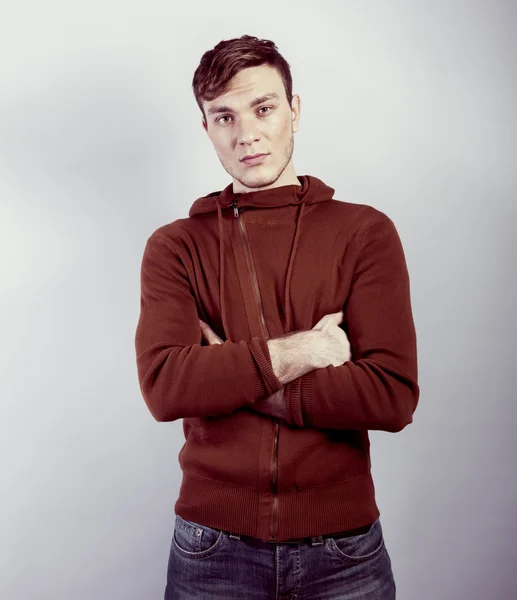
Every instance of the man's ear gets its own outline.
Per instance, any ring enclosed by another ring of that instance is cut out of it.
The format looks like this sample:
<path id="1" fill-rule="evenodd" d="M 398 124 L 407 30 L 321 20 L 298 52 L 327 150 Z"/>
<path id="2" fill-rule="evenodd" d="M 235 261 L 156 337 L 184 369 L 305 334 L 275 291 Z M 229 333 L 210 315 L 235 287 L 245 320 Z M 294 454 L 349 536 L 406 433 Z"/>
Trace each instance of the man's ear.
<path id="1" fill-rule="evenodd" d="M 203 128 L 206 132 L 207 130 L 207 125 L 205 120 L 203 116 L 201 120 Z"/>
<path id="2" fill-rule="evenodd" d="M 293 95 L 291 111 L 292 113 L 293 132 L 297 132 L 299 130 L 300 108 L 301 101 L 300 100 L 300 96 L 297 94 Z"/>

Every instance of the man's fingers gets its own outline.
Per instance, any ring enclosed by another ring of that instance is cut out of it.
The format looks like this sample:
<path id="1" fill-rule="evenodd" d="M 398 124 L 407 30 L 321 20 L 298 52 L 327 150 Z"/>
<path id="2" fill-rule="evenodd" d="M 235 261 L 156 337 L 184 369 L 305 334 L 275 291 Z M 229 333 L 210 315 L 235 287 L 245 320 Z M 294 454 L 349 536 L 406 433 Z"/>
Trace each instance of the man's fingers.
<path id="1" fill-rule="evenodd" d="M 199 322 L 201 329 L 203 335 L 210 345 L 215 344 L 224 344 L 220 337 L 203 321 L 199 318 Z"/>
<path id="2" fill-rule="evenodd" d="M 326 330 L 327 327 L 332 324 L 339 325 L 343 320 L 344 316 L 342 310 L 335 313 L 324 315 L 312 329 Z"/>
<path id="3" fill-rule="evenodd" d="M 334 323 L 337 325 L 342 323 L 344 318 L 344 315 L 342 310 L 341 310 L 336 313 L 332 314 L 331 317 Z"/>

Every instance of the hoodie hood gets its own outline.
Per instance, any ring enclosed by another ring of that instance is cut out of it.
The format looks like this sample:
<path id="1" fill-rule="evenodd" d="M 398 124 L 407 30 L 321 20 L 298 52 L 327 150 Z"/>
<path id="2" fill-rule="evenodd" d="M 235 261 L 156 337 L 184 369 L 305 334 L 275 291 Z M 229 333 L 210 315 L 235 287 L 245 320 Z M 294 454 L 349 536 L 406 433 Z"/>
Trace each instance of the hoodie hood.
<path id="1" fill-rule="evenodd" d="M 247 207 L 273 208 L 291 204 L 299 206 L 296 221 L 294 240 L 289 259 L 285 289 L 285 302 L 284 313 L 286 317 L 286 332 L 291 331 L 290 288 L 291 275 L 297 249 L 304 209 L 306 205 L 328 201 L 333 198 L 335 190 L 316 177 L 307 175 L 298 176 L 301 185 L 291 184 L 268 189 L 248 192 L 233 193 L 233 182 L 221 191 L 217 191 L 199 198 L 193 203 L 189 212 L 189 217 L 217 211 L 219 228 L 220 276 L 219 287 L 222 322 L 226 339 L 231 340 L 227 323 L 224 290 L 224 223 L 221 210 L 233 207 L 237 217 L 240 208 Z"/>

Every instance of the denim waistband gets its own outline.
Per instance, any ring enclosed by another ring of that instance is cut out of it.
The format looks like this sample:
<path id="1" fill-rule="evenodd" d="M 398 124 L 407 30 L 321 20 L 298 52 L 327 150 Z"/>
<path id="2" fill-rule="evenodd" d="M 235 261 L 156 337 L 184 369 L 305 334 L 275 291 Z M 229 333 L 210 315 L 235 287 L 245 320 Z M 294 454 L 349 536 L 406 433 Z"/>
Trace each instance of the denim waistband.
<path id="1" fill-rule="evenodd" d="M 370 524 L 349 530 L 316 536 L 310 536 L 302 538 L 294 538 L 278 542 L 272 541 L 268 541 L 268 543 L 283 544 L 295 544 L 308 543 L 313 546 L 323 544 L 323 540 L 327 538 L 334 538 L 351 537 L 353 536 L 367 533 L 374 523 L 370 523 Z M 242 535 L 230 533 L 229 538 L 240 540 Z"/>

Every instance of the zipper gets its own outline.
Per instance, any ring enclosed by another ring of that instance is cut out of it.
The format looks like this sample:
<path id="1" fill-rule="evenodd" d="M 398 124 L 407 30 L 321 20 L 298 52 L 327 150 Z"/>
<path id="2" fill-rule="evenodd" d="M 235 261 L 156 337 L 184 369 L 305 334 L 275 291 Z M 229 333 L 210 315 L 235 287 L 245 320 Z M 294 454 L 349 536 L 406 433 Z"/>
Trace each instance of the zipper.
<path id="1" fill-rule="evenodd" d="M 253 286 L 256 300 L 259 309 L 259 313 L 264 334 L 267 340 L 270 336 L 265 320 L 263 312 L 263 308 L 258 286 L 258 283 L 253 263 L 250 245 L 244 220 L 242 218 L 238 220 L 246 252 L 248 263 L 252 277 Z M 233 202 L 234 214 L 235 218 L 239 218 L 239 214 L 238 199 Z"/>
<path id="2" fill-rule="evenodd" d="M 253 286 L 255 297 L 259 311 L 260 320 L 265 338 L 269 340 L 270 336 L 266 323 L 263 311 L 263 307 L 259 291 L 258 282 L 254 265 L 245 222 L 240 216 L 238 202 L 238 197 L 232 204 L 235 216 L 238 220 L 240 230 L 252 279 Z M 274 542 L 277 538 L 277 505 L 278 475 L 278 450 L 279 428 L 279 419 L 274 419 L 274 425 L 275 429 L 274 436 L 274 447 L 272 459 L 271 474 L 271 480 L 273 500 L 273 509 L 272 532 L 271 538 Z"/>

